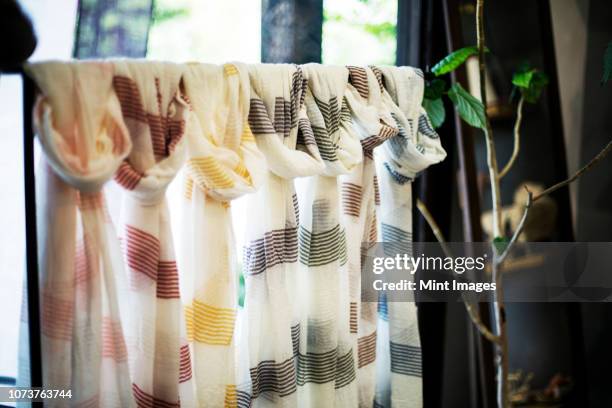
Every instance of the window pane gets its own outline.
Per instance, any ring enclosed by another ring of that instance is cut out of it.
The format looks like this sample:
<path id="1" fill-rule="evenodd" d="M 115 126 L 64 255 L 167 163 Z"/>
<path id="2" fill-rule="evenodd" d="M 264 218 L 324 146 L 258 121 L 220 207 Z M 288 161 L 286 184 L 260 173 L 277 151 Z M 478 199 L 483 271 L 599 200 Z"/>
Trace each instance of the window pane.
<path id="1" fill-rule="evenodd" d="M 23 178 L 23 156 L 22 83 L 19 75 L 3 75 L 0 79 L 0 151 L 7 153 L 0 156 L 0 173 L 5 175 L 0 192 L 0 348 L 0 377 L 16 378 L 19 334 L 19 327 L 25 266 L 25 224 Z M 22 5 L 31 18 L 38 38 L 38 45 L 30 60 L 55 59 L 68 59 L 71 55 L 77 0 L 66 0 L 59 8 L 55 0 L 21 0 Z"/>
<path id="2" fill-rule="evenodd" d="M 196 61 L 212 63 L 221 63 L 231 61 L 260 62 L 260 40 L 261 0 L 206 0 L 157 0 L 152 27 L 149 35 L 148 58 L 175 61 Z"/>
<path id="3" fill-rule="evenodd" d="M 322 52 L 322 61 L 326 64 L 338 64 L 343 65 L 350 64 L 359 65 L 382 64 L 394 65 L 396 53 L 396 36 L 397 0 L 324 0 L 324 14 Z"/>
<path id="4" fill-rule="evenodd" d="M 21 78 L 17 75 L 3 76 L 0 81 L 0 124 L 0 151 L 11 153 L 0 155 L 0 173 L 5 175 L 0 193 L 0 250 L 0 317 L 0 376 L 16 378 L 17 370 L 17 350 L 21 303 L 23 274 L 25 262 L 25 228 L 23 186 L 23 162 L 21 96 Z"/>

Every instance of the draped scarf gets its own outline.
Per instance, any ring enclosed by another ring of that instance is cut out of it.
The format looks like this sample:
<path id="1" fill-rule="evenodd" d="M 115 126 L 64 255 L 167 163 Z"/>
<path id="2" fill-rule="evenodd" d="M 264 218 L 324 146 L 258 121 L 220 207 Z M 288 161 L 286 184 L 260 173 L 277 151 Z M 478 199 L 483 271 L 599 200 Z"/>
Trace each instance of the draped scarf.
<path id="1" fill-rule="evenodd" d="M 341 176 L 342 218 L 346 230 L 351 310 L 351 317 L 357 336 L 357 355 L 359 406 L 368 407 L 373 405 L 376 381 L 377 302 L 361 302 L 361 254 L 377 242 L 378 232 L 376 208 L 380 202 L 373 151 L 376 147 L 399 133 L 393 119 L 383 105 L 381 89 L 374 74 L 371 69 L 360 67 L 349 67 L 349 85 L 345 95 L 355 128 L 358 133 L 363 151 L 363 161 L 349 175 Z"/>
<path id="2" fill-rule="evenodd" d="M 33 115 L 35 130 L 45 154 L 37 176 L 37 209 L 41 291 L 43 380 L 46 389 L 72 389 L 71 404 L 87 406 L 128 406 L 132 403 L 126 348 L 120 316 L 118 293 L 123 272 L 118 241 L 106 209 L 102 187 L 113 175 L 130 150 L 132 145 L 122 118 L 118 100 L 112 88 L 113 68 L 111 64 L 94 62 L 68 63 L 51 63 L 28 65 L 27 71 L 35 80 L 41 92 L 35 104 Z M 61 400 L 51 400 L 44 403 L 49 406 L 61 406 Z"/>
<path id="3" fill-rule="evenodd" d="M 265 174 L 265 161 L 258 149 L 248 123 L 250 89 L 246 67 L 236 64 L 215 65 L 191 64 L 186 67 L 183 79 L 186 97 L 193 111 L 187 135 L 188 157 L 185 168 L 181 242 L 179 261 L 183 299 L 185 306 L 188 339 L 191 345 L 194 376 L 198 406 L 237 406 L 238 400 L 235 356 L 236 352 L 234 335 L 237 302 L 236 273 L 230 204 L 231 200 L 255 191 L 262 182 Z"/>
<path id="4" fill-rule="evenodd" d="M 423 75 L 420 70 L 408 67 L 372 67 L 382 89 L 383 105 L 390 113 L 399 131 L 398 135 L 384 143 L 376 152 L 376 163 L 381 195 L 380 215 L 380 232 L 385 251 L 389 257 L 401 252 L 412 256 L 412 181 L 417 174 L 429 166 L 443 160 L 446 154 L 421 105 L 424 87 Z M 379 335 L 379 351 L 385 364 L 379 366 L 376 402 L 379 406 L 422 406 L 422 388 L 421 351 L 416 306 L 414 302 L 403 301 L 386 302 L 383 297 L 380 308 Z M 408 280 L 413 275 L 407 275 Z"/>
<path id="5" fill-rule="evenodd" d="M 318 407 L 322 406 L 353 407 L 357 405 L 355 336 L 351 334 L 349 288 L 347 264 L 347 246 L 344 227 L 340 222 L 340 200 L 338 176 L 349 173 L 362 161 L 362 151 L 358 136 L 354 130 L 344 95 L 348 82 L 348 70 L 344 67 L 329 67 L 316 64 L 302 66 L 309 85 L 304 99 L 308 118 L 302 120 L 303 124 L 298 143 L 302 146 L 311 145 L 316 146 L 325 166 L 322 174 L 302 179 L 298 187 L 299 217 L 299 291 L 296 303 L 301 304 L 300 323 L 300 337 L 297 366 L 298 372 L 298 402 L 300 407 Z"/>
<path id="6" fill-rule="evenodd" d="M 122 225 L 121 236 L 129 281 L 129 313 L 126 333 L 132 378 L 132 391 L 138 406 L 178 406 L 193 404 L 191 360 L 179 295 L 178 273 L 174 252 L 168 209 L 165 196 L 166 188 L 183 164 L 185 153 L 185 129 L 189 112 L 187 103 L 183 100 L 180 85 L 183 66 L 167 63 L 150 63 L 142 61 L 120 61 L 115 62 L 114 87 L 119 99 L 124 119 L 132 140 L 133 150 L 117 171 L 114 179 L 124 190 L 121 213 Z"/>
<path id="7" fill-rule="evenodd" d="M 269 170 L 262 186 L 257 193 L 250 195 L 248 205 L 249 212 L 243 259 L 246 289 L 244 309 L 245 319 L 240 335 L 245 343 L 242 349 L 249 354 L 242 359 L 244 368 L 239 394 L 245 398 L 239 402 L 246 404 L 251 400 L 252 406 L 295 406 L 297 402 L 295 358 L 298 352 L 300 337 L 299 313 L 294 306 L 298 253 L 298 206 L 293 179 L 317 174 L 323 171 L 324 164 L 316 146 L 310 143 L 298 145 L 298 139 L 303 138 L 300 128 L 304 126 L 306 117 L 304 102 L 306 82 L 301 69 L 296 65 L 278 65 L 248 66 L 251 86 L 249 124 L 254 135 L 259 149 L 265 156 Z"/>

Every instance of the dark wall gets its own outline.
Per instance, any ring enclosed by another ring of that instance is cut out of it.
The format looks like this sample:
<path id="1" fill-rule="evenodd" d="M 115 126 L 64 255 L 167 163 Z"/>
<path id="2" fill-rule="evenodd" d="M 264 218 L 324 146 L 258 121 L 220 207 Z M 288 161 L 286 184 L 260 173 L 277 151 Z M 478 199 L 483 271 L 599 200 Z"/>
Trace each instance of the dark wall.
<path id="1" fill-rule="evenodd" d="M 612 139 L 612 82 L 602 87 L 600 81 L 602 74 L 602 57 L 606 46 L 612 39 L 612 6 L 608 0 L 589 1 L 586 59 L 584 81 L 584 93 L 582 115 L 582 126 L 580 162 L 585 163 Z M 591 303 L 582 305 L 582 310 L 589 397 L 593 407 L 612 407 L 610 363 L 612 359 L 612 305 Z M 612 156 L 601 163 L 582 179 L 578 187 L 576 220 L 577 224 L 577 240 L 582 241 L 612 241 Z M 612 265 L 602 265 L 602 273 L 612 273 Z"/>

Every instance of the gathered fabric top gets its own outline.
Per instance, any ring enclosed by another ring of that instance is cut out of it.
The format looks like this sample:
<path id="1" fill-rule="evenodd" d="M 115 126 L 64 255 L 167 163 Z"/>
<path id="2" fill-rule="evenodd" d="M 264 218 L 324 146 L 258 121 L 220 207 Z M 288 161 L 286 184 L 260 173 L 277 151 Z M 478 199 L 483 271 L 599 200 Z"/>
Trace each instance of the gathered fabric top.
<path id="1" fill-rule="evenodd" d="M 258 189 L 267 170 L 279 177 L 287 179 L 317 175 L 337 176 L 349 172 L 366 157 L 373 157 L 373 149 L 382 144 L 381 154 L 387 170 L 400 182 L 411 180 L 429 165 L 442 161 L 447 155 L 421 104 L 425 85 L 421 71 L 415 68 L 386 66 L 370 67 L 280 64 L 247 64 L 235 63 L 220 65 L 197 63 L 179 64 L 152 61 L 119 59 L 95 61 L 44 62 L 27 65 L 26 70 L 41 90 L 34 114 L 35 124 L 43 147 L 51 165 L 65 181 L 81 191 L 97 191 L 113 174 L 118 182 L 144 202 L 157 202 L 179 167 L 185 163 L 191 182 L 216 200 L 227 201 Z M 150 137 L 129 138 L 135 127 L 148 126 Z"/>

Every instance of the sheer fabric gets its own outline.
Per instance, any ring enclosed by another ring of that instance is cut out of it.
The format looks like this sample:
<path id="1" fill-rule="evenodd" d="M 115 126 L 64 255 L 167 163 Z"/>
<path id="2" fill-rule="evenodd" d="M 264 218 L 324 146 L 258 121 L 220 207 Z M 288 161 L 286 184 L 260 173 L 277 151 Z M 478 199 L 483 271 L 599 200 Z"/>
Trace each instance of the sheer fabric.
<path id="1" fill-rule="evenodd" d="M 348 248 L 348 261 L 353 319 L 356 323 L 359 406 L 371 406 L 374 400 L 376 380 L 377 302 L 361 302 L 361 266 L 362 252 L 376 243 L 378 235 L 377 210 L 380 200 L 373 152 L 375 148 L 398 134 L 398 130 L 394 125 L 393 119 L 383 104 L 381 89 L 374 74 L 370 68 L 356 67 L 349 67 L 349 85 L 346 97 L 353 121 L 358 132 L 363 152 L 363 161 L 349 175 L 341 177 L 343 200 L 343 221 L 346 225 Z"/>
<path id="2" fill-rule="evenodd" d="M 132 402 L 125 341 L 119 312 L 118 287 L 123 270 L 117 238 L 105 208 L 105 198 L 101 188 L 110 179 L 131 148 L 130 138 L 122 119 L 119 103 L 112 86 L 113 66 L 107 63 L 85 62 L 72 64 L 52 63 L 30 65 L 27 69 L 40 88 L 41 94 L 37 99 L 33 114 L 36 134 L 45 153 L 37 177 L 37 207 L 42 323 L 43 382 L 47 388 L 72 390 L 72 403 L 88 406 L 130 406 Z M 59 406 L 64 403 L 60 400 L 47 401 L 47 406 Z"/>
<path id="3" fill-rule="evenodd" d="M 362 255 L 378 240 L 394 251 L 412 252 L 411 182 L 421 170 L 444 159 L 446 154 L 421 105 L 424 81 L 419 70 L 405 67 L 350 67 L 226 64 L 222 66 L 120 60 L 112 62 L 52 63 L 33 65 L 28 69 L 42 91 L 33 112 L 37 133 L 46 157 L 39 176 L 42 322 L 45 387 L 72 388 L 77 403 L 107 406 L 261 406 L 412 407 L 422 405 L 420 341 L 414 303 L 361 302 Z M 246 238 L 241 261 L 247 287 L 244 308 L 237 310 L 236 271 L 230 202 L 244 195 L 248 196 Z M 165 190 L 182 168 L 183 191 L 178 268 Z M 104 202 L 102 187 L 112 176 L 123 189 L 119 232 L 123 256 Z"/>
<path id="4" fill-rule="evenodd" d="M 297 353 L 300 336 L 300 326 L 298 304 L 294 302 L 298 255 L 298 210 L 294 184 L 294 178 L 315 175 L 323 170 L 324 164 L 315 145 L 306 144 L 298 148 L 298 127 L 305 123 L 306 115 L 304 100 L 306 83 L 301 68 L 296 65 L 269 65 L 249 66 L 251 93 L 249 123 L 260 150 L 265 156 L 269 170 L 260 190 L 248 198 L 249 217 L 252 221 L 247 226 L 246 245 L 244 249 L 243 265 L 246 277 L 245 318 L 243 337 L 248 344 L 242 348 L 249 351 L 246 364 L 250 373 L 250 389 L 245 390 L 251 397 L 253 406 L 296 406 L 297 400 L 296 387 L 298 382 L 294 358 Z"/>
<path id="5" fill-rule="evenodd" d="M 424 86 L 423 75 L 419 70 L 408 67 L 382 67 L 373 69 L 382 88 L 383 104 L 390 113 L 399 131 L 398 136 L 387 141 L 376 153 L 376 164 L 380 190 L 380 241 L 385 243 L 383 248 L 392 256 L 396 253 L 412 253 L 412 181 L 417 174 L 429 166 L 443 160 L 446 154 L 421 105 Z M 416 306 L 415 302 L 387 302 L 383 297 L 379 309 L 379 340 L 378 349 L 381 357 L 377 373 L 378 389 L 375 402 L 381 406 L 402 406 L 417 407 L 422 406 L 422 365 Z"/>
<path id="6" fill-rule="evenodd" d="M 255 191 L 262 183 L 265 173 L 265 161 L 258 149 L 248 124 L 249 98 L 250 92 L 247 69 L 239 64 L 212 65 L 190 64 L 186 69 L 183 79 L 192 114 L 187 134 L 188 156 L 185 167 L 181 243 L 180 270 L 181 284 L 186 315 L 188 339 L 191 345 L 198 406 L 236 406 L 238 401 L 236 369 L 236 344 L 234 332 L 237 312 L 236 265 L 230 205 L 231 200 Z"/>
<path id="7" fill-rule="evenodd" d="M 134 397 L 139 406 L 176 406 L 193 404 L 193 391 L 190 350 L 187 341 L 179 291 L 179 281 L 165 192 L 167 187 L 183 164 L 186 148 L 184 135 L 190 109 L 182 96 L 180 86 L 183 70 L 183 66 L 167 63 L 152 64 L 142 61 L 126 61 L 115 61 L 114 86 L 133 145 L 132 152 L 119 168 L 114 180 L 124 188 L 121 216 L 121 236 L 129 280 L 127 327 L 126 331 Z"/>
<path id="8" fill-rule="evenodd" d="M 310 63 L 302 68 L 309 85 L 305 97 L 307 120 L 302 118 L 303 124 L 298 141 L 300 147 L 309 145 L 316 146 L 325 166 L 321 174 L 303 179 L 298 192 L 299 212 L 299 291 L 296 303 L 300 305 L 300 334 L 297 360 L 298 376 L 298 406 L 311 407 L 327 406 L 352 407 L 357 405 L 355 350 L 356 343 L 350 329 L 349 283 L 347 265 L 347 246 L 344 226 L 340 222 L 340 198 L 338 176 L 347 174 L 361 162 L 362 154 L 358 136 L 353 127 L 344 96 L 348 82 L 348 70 L 344 67 L 329 67 Z"/>

